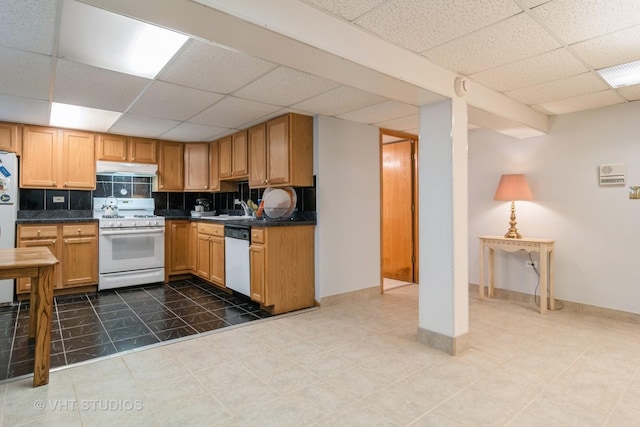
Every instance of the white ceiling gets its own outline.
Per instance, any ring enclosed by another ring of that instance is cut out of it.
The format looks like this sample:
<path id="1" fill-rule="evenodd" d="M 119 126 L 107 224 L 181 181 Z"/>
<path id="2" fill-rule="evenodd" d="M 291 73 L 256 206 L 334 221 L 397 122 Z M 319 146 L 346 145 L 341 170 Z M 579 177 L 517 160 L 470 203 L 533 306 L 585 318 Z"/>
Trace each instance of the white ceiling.
<path id="1" fill-rule="evenodd" d="M 65 40 L 75 38 L 91 42 L 93 33 L 100 33 L 104 28 L 90 28 L 90 34 L 81 35 L 82 26 L 64 16 L 64 0 L 1 0 L 0 5 L 0 120 L 34 124 L 48 125 L 51 101 L 125 112 L 108 132 L 183 141 L 204 141 L 214 139 L 288 111 L 327 115 L 401 131 L 416 133 L 418 126 L 418 102 L 407 103 L 272 62 L 192 38 L 154 79 L 138 77 L 85 64 L 65 57 Z M 640 59 L 640 2 L 634 0 L 299 0 L 302 4 L 315 8 L 342 22 L 417 55 L 421 58 L 507 96 L 544 114 L 557 115 L 640 99 L 640 85 L 617 89 L 610 88 L 596 73 L 595 69 Z"/>

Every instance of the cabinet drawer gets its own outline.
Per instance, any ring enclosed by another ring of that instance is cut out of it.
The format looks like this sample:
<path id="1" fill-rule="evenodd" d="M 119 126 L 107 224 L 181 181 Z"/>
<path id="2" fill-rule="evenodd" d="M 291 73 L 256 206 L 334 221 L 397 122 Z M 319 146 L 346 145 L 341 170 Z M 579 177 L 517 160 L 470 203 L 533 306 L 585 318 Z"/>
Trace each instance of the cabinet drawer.
<path id="1" fill-rule="evenodd" d="M 198 226 L 198 233 L 211 235 L 216 236 L 224 237 L 224 225 L 210 224 L 203 224 L 199 223 Z"/>
<path id="2" fill-rule="evenodd" d="M 63 237 L 84 236 L 96 236 L 96 224 L 71 224 L 69 225 L 63 225 Z"/>
<path id="3" fill-rule="evenodd" d="M 251 233 L 251 242 L 254 243 L 265 243 L 265 230 L 252 228 Z"/>
<path id="4" fill-rule="evenodd" d="M 50 238 L 57 238 L 57 226 L 19 226 L 19 239 L 27 239 Z"/>

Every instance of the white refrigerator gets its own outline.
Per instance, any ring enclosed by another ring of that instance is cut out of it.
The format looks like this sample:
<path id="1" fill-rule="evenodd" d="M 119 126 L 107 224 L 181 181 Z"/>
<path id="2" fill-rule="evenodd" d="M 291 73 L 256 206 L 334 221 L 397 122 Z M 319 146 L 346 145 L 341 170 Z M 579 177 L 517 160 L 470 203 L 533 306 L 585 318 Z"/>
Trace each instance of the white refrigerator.
<path id="1" fill-rule="evenodd" d="M 18 162 L 16 154 L 0 151 L 0 248 L 15 248 L 15 236 L 17 213 L 19 204 L 18 195 Z M 5 305 L 13 302 L 14 294 L 14 280 L 0 280 L 0 305 Z"/>

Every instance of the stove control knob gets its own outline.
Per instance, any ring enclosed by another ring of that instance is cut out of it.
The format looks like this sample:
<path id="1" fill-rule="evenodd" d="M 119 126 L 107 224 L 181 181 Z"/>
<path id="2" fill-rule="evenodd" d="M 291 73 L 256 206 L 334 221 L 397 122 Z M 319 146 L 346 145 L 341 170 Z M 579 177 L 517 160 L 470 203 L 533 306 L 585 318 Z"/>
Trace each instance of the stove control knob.
<path id="1" fill-rule="evenodd" d="M 151 224 L 151 221 L 147 221 L 146 224 L 148 226 L 152 225 Z"/>
<path id="2" fill-rule="evenodd" d="M 158 225 L 158 221 L 153 221 L 153 225 L 157 226 Z"/>
<path id="3" fill-rule="evenodd" d="M 121 222 L 117 222 L 116 225 L 117 226 L 119 227 L 123 225 L 122 224 Z"/>
<path id="4" fill-rule="evenodd" d="M 113 222 L 109 222 L 108 225 L 109 227 L 113 227 L 114 225 L 114 223 Z"/>

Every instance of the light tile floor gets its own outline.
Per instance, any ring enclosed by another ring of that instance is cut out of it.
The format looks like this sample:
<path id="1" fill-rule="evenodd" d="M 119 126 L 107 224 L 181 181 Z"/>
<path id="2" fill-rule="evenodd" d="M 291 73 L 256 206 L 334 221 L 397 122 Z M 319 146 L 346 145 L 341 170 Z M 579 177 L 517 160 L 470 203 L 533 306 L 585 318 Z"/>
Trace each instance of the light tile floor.
<path id="1" fill-rule="evenodd" d="M 0 425 L 165 426 L 406 426 L 632 426 L 640 424 L 640 325 L 558 311 L 541 317 L 534 305 L 502 300 L 480 301 L 470 296 L 470 346 L 464 354 L 455 358 L 417 343 L 417 285 L 397 289 L 370 300 L 331 306 L 290 316 L 267 319 L 231 329 L 60 369 L 51 373 L 50 385 L 34 389 L 29 378 L 0 385 Z"/>

